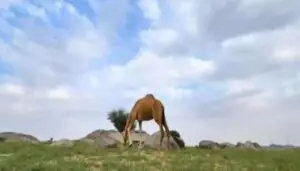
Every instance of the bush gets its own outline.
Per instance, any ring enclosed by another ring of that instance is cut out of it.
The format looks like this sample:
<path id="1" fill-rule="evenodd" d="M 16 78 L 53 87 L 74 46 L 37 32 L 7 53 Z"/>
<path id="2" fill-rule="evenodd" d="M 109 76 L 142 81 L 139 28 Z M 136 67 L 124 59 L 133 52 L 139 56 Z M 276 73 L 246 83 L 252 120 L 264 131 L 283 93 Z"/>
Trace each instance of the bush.
<path id="1" fill-rule="evenodd" d="M 123 131 L 125 128 L 127 119 L 129 115 L 130 114 L 123 109 L 119 109 L 117 110 L 113 110 L 108 113 L 108 121 L 109 119 L 114 126 L 119 132 L 123 132 Z M 136 125 L 135 122 L 132 126 L 132 130 L 134 130 Z"/>
<path id="2" fill-rule="evenodd" d="M 170 133 L 173 137 L 179 137 L 180 139 L 180 135 L 179 132 L 178 132 L 175 130 L 171 130 Z"/>
<path id="3" fill-rule="evenodd" d="M 171 130 L 170 133 L 170 134 L 178 145 L 179 145 L 180 148 L 185 148 L 185 143 L 181 137 L 180 138 L 180 133 L 179 132 L 175 130 Z"/>

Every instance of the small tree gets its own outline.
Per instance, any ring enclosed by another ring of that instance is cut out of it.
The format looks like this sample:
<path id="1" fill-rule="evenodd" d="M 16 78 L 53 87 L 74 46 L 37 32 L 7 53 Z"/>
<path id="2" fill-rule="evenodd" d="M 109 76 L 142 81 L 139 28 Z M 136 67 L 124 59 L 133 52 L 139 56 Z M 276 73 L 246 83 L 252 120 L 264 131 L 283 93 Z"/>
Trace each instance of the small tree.
<path id="1" fill-rule="evenodd" d="M 123 109 L 121 108 L 119 109 L 110 111 L 108 114 L 108 121 L 109 119 L 114 126 L 119 132 L 123 132 L 123 131 L 125 128 L 126 123 L 127 119 L 127 118 L 129 115 L 130 114 Z M 135 126 L 135 122 L 132 127 L 132 130 L 134 130 L 136 125 Z"/>

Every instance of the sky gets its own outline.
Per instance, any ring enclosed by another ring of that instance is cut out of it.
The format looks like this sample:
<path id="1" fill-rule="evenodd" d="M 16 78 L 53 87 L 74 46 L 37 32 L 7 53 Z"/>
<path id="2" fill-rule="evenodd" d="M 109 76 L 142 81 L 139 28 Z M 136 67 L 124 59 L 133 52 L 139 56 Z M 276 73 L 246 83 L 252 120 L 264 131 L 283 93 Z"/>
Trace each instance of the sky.
<path id="1" fill-rule="evenodd" d="M 137 99 L 150 92 L 164 103 L 166 111 L 166 118 L 170 129 L 179 131 L 186 144 L 193 145 L 204 139 L 225 142 L 233 142 L 251 140 L 263 144 L 275 143 L 300 145 L 300 105 L 300 7 L 300 0 L 172 0 L 43 0 L 1 0 L 0 5 L 0 132 L 11 131 L 31 134 L 42 140 L 68 138 L 80 138 L 97 129 L 115 129 L 107 119 L 107 113 L 114 109 L 122 108 L 129 111 Z M 143 122 L 143 130 L 153 133 L 159 130 L 154 120 Z"/>

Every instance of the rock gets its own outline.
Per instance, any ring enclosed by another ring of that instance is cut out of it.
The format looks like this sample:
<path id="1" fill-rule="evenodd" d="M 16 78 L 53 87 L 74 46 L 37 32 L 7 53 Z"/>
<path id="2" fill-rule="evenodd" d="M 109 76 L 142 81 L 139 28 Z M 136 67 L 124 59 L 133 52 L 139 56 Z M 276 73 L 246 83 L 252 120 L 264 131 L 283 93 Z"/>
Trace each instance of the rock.
<path id="1" fill-rule="evenodd" d="M 237 142 L 236 147 L 244 147 L 244 144 L 241 142 Z"/>
<path id="2" fill-rule="evenodd" d="M 104 148 L 109 147 L 116 147 L 123 143 L 123 135 L 119 132 L 115 130 L 107 130 L 99 129 L 90 133 L 86 136 L 80 139 L 80 141 L 89 141 L 89 143 L 93 143 L 92 142 L 98 147 Z M 134 147 L 135 145 L 136 147 L 139 142 L 141 138 L 142 142 L 145 141 L 146 138 L 149 137 L 149 134 L 143 130 L 140 135 L 139 131 L 133 131 L 131 132 L 131 136 L 133 143 Z"/>
<path id="3" fill-rule="evenodd" d="M 205 149 L 219 149 L 220 147 L 220 145 L 216 142 L 209 140 L 203 140 L 202 142 L 201 140 L 198 146 L 198 148 Z"/>
<path id="4" fill-rule="evenodd" d="M 144 147 L 148 148 L 152 148 L 159 149 L 160 147 L 160 135 L 161 137 L 160 131 L 158 131 L 153 134 L 147 137 L 144 143 Z M 170 143 L 169 145 L 170 149 L 177 149 L 181 148 L 179 146 L 171 135 L 170 136 Z M 167 138 L 166 134 L 163 135 L 165 135 L 163 139 L 162 148 L 166 149 L 167 147 Z"/>
<path id="5" fill-rule="evenodd" d="M 101 133 L 105 131 L 106 130 L 101 129 L 97 129 L 99 130 L 96 130 L 90 133 L 83 138 L 81 139 L 90 139 L 94 140 L 101 135 Z"/>
<path id="6" fill-rule="evenodd" d="M 256 148 L 261 148 L 261 146 L 256 142 L 252 142 L 253 146 Z"/>
<path id="7" fill-rule="evenodd" d="M 236 147 L 248 149 L 255 149 L 260 148 L 260 145 L 257 143 L 249 141 L 247 141 L 244 143 L 238 142 L 236 145 Z"/>
<path id="8" fill-rule="evenodd" d="M 120 141 L 109 134 L 106 134 L 104 133 L 102 134 L 98 137 L 95 139 L 95 145 L 98 147 L 104 148 L 111 147 L 117 147 L 120 143 L 121 145 L 121 141 Z"/>
<path id="9" fill-rule="evenodd" d="M 3 132 L 1 133 L 0 134 L 0 138 L 6 142 L 10 142 L 21 141 L 26 142 L 37 143 L 40 141 L 37 138 L 31 135 L 27 134 L 12 132 Z"/>
<path id="10" fill-rule="evenodd" d="M 63 146 L 70 147 L 74 145 L 75 144 L 74 141 L 66 139 L 60 139 L 62 140 L 58 140 L 51 143 L 51 146 Z"/>
<path id="11" fill-rule="evenodd" d="M 292 148 L 296 148 L 298 147 L 290 144 L 283 145 L 277 144 L 271 144 L 267 147 L 270 148 L 280 148 L 287 149 Z"/>
<path id="12" fill-rule="evenodd" d="M 134 146 L 136 145 L 137 147 L 141 139 L 143 145 L 145 141 L 150 135 L 146 132 L 142 131 L 140 134 L 139 131 L 132 131 L 131 134 L 132 141 Z"/>
<path id="13" fill-rule="evenodd" d="M 96 147 L 105 148 L 111 147 L 115 147 L 119 146 L 119 144 L 123 143 L 123 137 L 121 133 L 115 130 L 108 130 L 98 129 L 89 134 L 83 138 L 82 138 L 78 141 L 84 142 L 95 145 Z"/>
<path id="14" fill-rule="evenodd" d="M 223 148 L 235 148 L 235 145 L 231 143 L 227 142 L 224 142 L 220 144 L 220 147 Z"/>
<path id="15" fill-rule="evenodd" d="M 251 141 L 247 141 L 244 143 L 244 147 L 247 148 L 251 149 L 255 149 L 254 143 L 253 145 Z"/>
<path id="16" fill-rule="evenodd" d="M 228 142 L 224 142 L 224 143 L 219 144 L 221 149 L 230 148 L 235 148 L 235 145 Z"/>

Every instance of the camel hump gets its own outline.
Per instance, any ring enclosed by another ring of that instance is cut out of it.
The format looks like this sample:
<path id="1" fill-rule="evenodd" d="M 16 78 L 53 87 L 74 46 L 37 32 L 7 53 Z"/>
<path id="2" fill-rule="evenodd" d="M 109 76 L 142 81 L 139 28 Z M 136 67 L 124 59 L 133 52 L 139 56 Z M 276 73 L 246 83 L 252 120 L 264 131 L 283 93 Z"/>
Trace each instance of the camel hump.
<path id="1" fill-rule="evenodd" d="M 151 93 L 149 93 L 145 95 L 146 98 L 150 98 L 155 99 L 154 95 Z"/>

